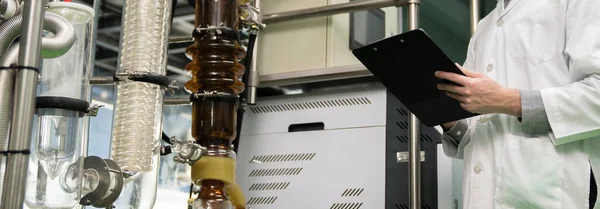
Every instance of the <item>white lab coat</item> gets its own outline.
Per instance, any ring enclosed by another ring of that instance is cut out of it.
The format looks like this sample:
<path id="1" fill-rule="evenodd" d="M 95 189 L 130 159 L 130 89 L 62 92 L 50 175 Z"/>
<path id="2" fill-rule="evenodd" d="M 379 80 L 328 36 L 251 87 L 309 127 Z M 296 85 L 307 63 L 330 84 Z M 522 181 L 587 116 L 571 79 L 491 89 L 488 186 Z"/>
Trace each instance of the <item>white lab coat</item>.
<path id="1" fill-rule="evenodd" d="M 600 73 L 600 0 L 512 0 L 505 9 L 501 0 L 496 9 L 479 22 L 478 28 L 470 42 L 465 68 L 483 73 L 508 88 L 541 90 L 552 132 L 540 135 L 528 135 L 523 132 L 519 121 L 516 117 L 498 114 L 485 115 L 468 119 L 469 131 L 465 133 L 458 147 L 443 141 L 445 152 L 450 156 L 464 159 L 463 194 L 464 209 L 588 209 L 590 166 L 588 156 L 594 165 L 596 177 L 600 177 L 600 113 L 600 76 L 594 74 Z"/>

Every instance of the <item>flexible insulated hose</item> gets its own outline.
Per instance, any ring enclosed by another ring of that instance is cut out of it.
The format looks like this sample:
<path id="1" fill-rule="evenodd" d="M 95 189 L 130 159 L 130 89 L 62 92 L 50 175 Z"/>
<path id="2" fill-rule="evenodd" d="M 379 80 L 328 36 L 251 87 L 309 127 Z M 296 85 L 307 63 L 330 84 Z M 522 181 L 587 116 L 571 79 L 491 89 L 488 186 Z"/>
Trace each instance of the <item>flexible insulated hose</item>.
<path id="1" fill-rule="evenodd" d="M 44 22 L 44 29 L 53 33 L 55 37 L 47 38 L 42 38 L 41 58 L 55 58 L 61 56 L 67 52 L 73 44 L 75 40 L 75 34 L 74 29 L 68 20 L 58 15 L 46 12 Z M 14 69 L 5 69 L 0 71 L 0 106 L 0 151 L 7 151 L 9 142 L 9 131 L 12 114 L 15 71 Z M 0 47 L 8 46 L 19 34 L 21 30 L 21 25 L 22 17 L 12 18 L 0 27 Z M 3 55 L 0 60 L 0 67 L 8 67 L 17 63 L 19 52 L 19 43 L 15 42 Z M 0 196 L 1 196 L 5 171 L 5 157 L 0 155 Z M 5 48 L 0 48 L 0 52 L 4 52 Z M 7 29 L 16 31 L 17 32 L 5 31 Z M 2 27 L 9 24 L 13 26 Z"/>
<path id="2" fill-rule="evenodd" d="M 20 15 L 9 19 L 1 25 L 0 26 L 0 57 L 3 57 L 5 52 L 10 45 L 19 35 L 21 31 L 22 23 L 22 16 Z"/>

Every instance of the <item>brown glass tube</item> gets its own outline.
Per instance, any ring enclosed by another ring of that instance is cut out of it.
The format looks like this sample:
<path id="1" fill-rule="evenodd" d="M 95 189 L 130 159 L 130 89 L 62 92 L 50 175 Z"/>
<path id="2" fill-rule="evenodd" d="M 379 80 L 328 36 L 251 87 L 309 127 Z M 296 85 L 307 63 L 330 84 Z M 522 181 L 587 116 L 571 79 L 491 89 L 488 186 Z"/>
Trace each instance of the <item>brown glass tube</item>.
<path id="1" fill-rule="evenodd" d="M 245 51 L 240 45 L 238 38 L 239 17 L 237 0 L 196 0 L 195 17 L 195 26 L 203 30 L 194 32 L 195 43 L 187 48 L 187 53 L 194 59 L 185 67 L 192 75 L 192 79 L 185 84 L 185 89 L 191 93 L 212 93 L 216 92 L 239 95 L 244 89 L 244 85 L 239 79 L 245 71 L 244 66 L 238 62 L 245 56 Z M 227 157 L 227 153 L 222 151 L 229 151 L 231 144 L 236 135 L 236 122 L 238 105 L 237 101 L 205 98 L 194 102 L 192 106 L 192 135 L 197 143 L 208 148 L 208 153 L 213 156 Z M 201 188 L 199 199 L 209 202 L 216 200 L 227 200 L 225 185 L 221 181 L 206 179 L 198 182 Z"/>
<path id="2" fill-rule="evenodd" d="M 205 92 L 218 92 L 239 95 L 244 89 L 244 84 L 238 79 L 245 71 L 244 66 L 238 62 L 245 56 L 245 51 L 240 45 L 237 38 L 238 18 L 238 3 L 234 0 L 196 0 L 196 27 L 210 29 L 195 34 L 195 43 L 187 49 L 188 53 L 194 59 L 185 67 L 194 77 L 184 85 L 190 93 Z M 229 101 L 205 99 L 193 103 L 192 128 L 192 135 L 198 143 L 208 147 L 222 145 L 229 145 L 236 135 L 236 123 L 237 103 Z"/>
<path id="3" fill-rule="evenodd" d="M 223 208 L 232 207 L 227 201 L 227 196 L 223 188 L 225 187 L 224 183 L 219 181 L 209 180 L 204 180 L 198 195 L 198 198 L 204 200 L 203 202 L 197 203 L 200 208 Z"/>

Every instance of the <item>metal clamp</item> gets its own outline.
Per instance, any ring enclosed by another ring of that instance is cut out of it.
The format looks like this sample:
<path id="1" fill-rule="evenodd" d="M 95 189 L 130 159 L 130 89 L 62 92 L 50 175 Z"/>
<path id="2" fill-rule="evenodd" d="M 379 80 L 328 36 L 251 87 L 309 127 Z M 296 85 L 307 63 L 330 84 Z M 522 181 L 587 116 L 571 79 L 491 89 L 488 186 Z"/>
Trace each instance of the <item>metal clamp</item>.
<path id="1" fill-rule="evenodd" d="M 198 27 L 193 30 L 192 35 L 194 37 L 203 36 L 201 35 L 218 36 L 222 36 L 227 37 L 234 40 L 239 40 L 240 36 L 239 32 L 237 30 L 227 27 L 220 25 L 222 26 L 212 26 L 210 25 L 206 27 Z"/>
<path id="2" fill-rule="evenodd" d="M 239 102 L 239 95 L 224 92 L 212 91 L 203 91 L 205 92 L 200 92 L 192 94 L 191 95 L 191 101 L 215 101 L 234 102 Z"/>
<path id="3" fill-rule="evenodd" d="M 172 92 L 175 90 L 179 89 L 179 87 L 175 85 L 176 81 L 177 80 L 170 80 L 167 76 L 154 73 L 145 72 L 137 71 L 128 71 L 124 72 L 118 72 L 116 75 L 117 80 L 121 81 L 126 80 L 136 81 L 149 83 L 158 85 L 163 87 Z"/>
<path id="4" fill-rule="evenodd" d="M 173 160 L 179 163 L 193 165 L 196 161 L 200 159 L 205 152 L 206 152 L 207 148 L 200 145 L 190 140 L 181 140 L 176 137 L 171 137 L 171 142 L 172 144 L 171 148 L 172 152 L 177 153 Z"/>
<path id="5" fill-rule="evenodd" d="M 84 159 L 84 169 L 89 169 L 94 170 L 98 181 L 97 185 L 92 191 L 81 198 L 80 204 L 86 206 L 91 205 L 100 208 L 106 208 L 111 206 L 118 198 L 123 188 L 123 173 L 118 164 L 113 161 L 108 159 L 104 159 L 94 156 L 89 156 Z"/>
<path id="6" fill-rule="evenodd" d="M 253 7 L 250 3 L 248 3 L 240 5 L 240 17 L 241 23 L 248 26 L 253 29 L 258 30 L 263 29 L 267 26 L 261 21 L 260 14 L 260 10 L 257 8 Z"/>
<path id="7" fill-rule="evenodd" d="M 87 110 L 87 113 L 85 113 L 89 116 L 90 116 L 94 117 L 97 116 L 98 113 L 100 108 L 103 107 L 104 107 L 104 105 L 90 104 L 90 105 Z"/>

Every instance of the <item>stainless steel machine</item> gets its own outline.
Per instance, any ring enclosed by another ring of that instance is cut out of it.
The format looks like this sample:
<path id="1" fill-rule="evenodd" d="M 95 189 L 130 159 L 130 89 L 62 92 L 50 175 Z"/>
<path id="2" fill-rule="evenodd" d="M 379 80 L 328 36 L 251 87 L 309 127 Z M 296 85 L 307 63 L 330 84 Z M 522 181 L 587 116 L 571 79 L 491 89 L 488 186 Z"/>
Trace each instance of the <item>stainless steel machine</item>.
<path id="1" fill-rule="evenodd" d="M 370 86 L 353 88 L 352 90 L 340 90 L 294 95 L 269 97 L 257 100 L 258 104 L 249 108 L 245 117 L 238 157 L 237 177 L 241 187 L 248 198 L 248 206 L 256 209 L 285 208 L 341 208 L 345 209 L 374 208 L 402 209 L 409 208 L 409 139 L 408 110 L 383 87 L 375 83 Z M 420 135 L 421 155 L 421 209 L 448 208 L 454 204 L 452 200 L 442 199 L 438 204 L 438 197 L 448 196 L 452 199 L 452 193 L 438 193 L 438 177 L 443 178 L 452 174 L 450 166 L 438 168 L 438 162 L 449 163 L 447 157 L 442 154 L 438 156 L 440 139 L 439 130 L 422 126 Z M 453 186 L 445 184 L 442 178 L 442 186 Z"/>

